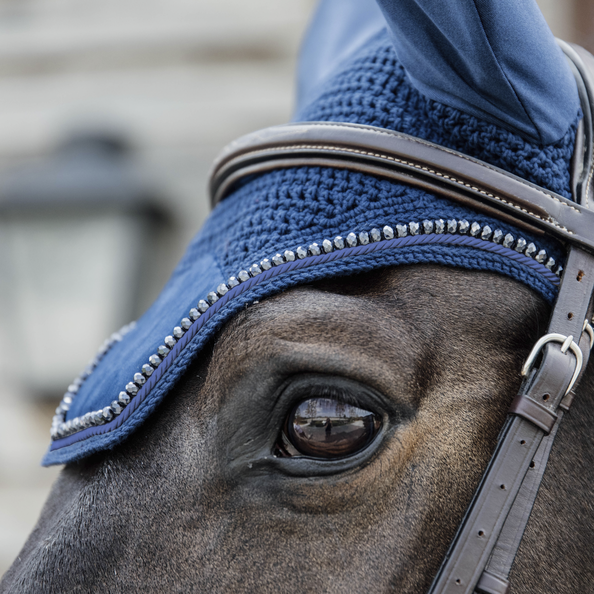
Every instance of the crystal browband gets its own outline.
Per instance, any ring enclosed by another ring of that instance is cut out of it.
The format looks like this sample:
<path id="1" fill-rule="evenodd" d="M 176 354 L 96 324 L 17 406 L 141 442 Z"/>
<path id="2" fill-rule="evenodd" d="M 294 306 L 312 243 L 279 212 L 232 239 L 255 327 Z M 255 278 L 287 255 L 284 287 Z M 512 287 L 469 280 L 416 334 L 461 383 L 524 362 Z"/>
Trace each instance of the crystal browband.
<path id="1" fill-rule="evenodd" d="M 178 354 L 212 316 L 232 298 L 241 294 L 256 284 L 285 272 L 330 261 L 338 258 L 367 254 L 375 251 L 415 245 L 453 245 L 471 247 L 502 255 L 530 268 L 558 287 L 563 268 L 542 249 L 520 237 L 474 222 L 452 219 L 446 221 L 439 219 L 383 227 L 337 237 L 275 254 L 229 278 L 197 303 L 163 341 L 153 354 L 109 406 L 66 421 L 66 415 L 79 389 L 108 351 L 123 338 L 125 334 L 134 328 L 133 322 L 112 335 L 104 344 L 95 358 L 70 386 L 56 410 L 51 429 L 52 450 L 64 447 L 94 434 L 103 433 L 116 428 L 133 412 L 171 364 Z"/>

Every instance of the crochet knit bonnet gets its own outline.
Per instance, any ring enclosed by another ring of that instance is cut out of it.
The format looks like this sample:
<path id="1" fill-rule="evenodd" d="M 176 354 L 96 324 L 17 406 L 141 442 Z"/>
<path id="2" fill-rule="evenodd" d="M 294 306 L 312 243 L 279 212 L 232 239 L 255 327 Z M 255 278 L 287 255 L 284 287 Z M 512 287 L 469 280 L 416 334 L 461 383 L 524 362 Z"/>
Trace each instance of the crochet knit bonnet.
<path id="1" fill-rule="evenodd" d="M 250 304 L 298 285 L 329 277 L 349 275 L 388 266 L 429 263 L 472 270 L 493 271 L 526 284 L 550 303 L 555 299 L 563 262 L 563 247 L 551 239 L 536 236 L 420 188 L 348 170 L 319 167 L 282 168 L 244 180 L 217 205 L 195 238 L 154 305 L 137 321 L 111 336 L 79 378 L 69 387 L 53 419 L 51 444 L 43 465 L 67 463 L 119 444 L 153 412 L 209 340 L 238 312 Z M 408 74 L 415 62 L 407 70 L 397 58 L 394 40 L 384 23 L 333 68 L 331 74 L 313 84 L 295 119 L 299 121 L 351 122 L 402 132 L 465 153 L 563 196 L 571 199 L 569 172 L 578 117 L 577 98 L 570 108 L 570 116 L 554 139 L 530 138 L 530 133 L 496 115 L 460 105 L 444 96 L 448 103 L 431 98 L 432 90 Z M 417 239 L 444 234 L 473 238 L 472 244 L 446 245 Z M 403 237 L 400 247 L 380 249 L 383 241 Z M 373 251 L 358 248 L 376 243 L 380 247 Z"/>

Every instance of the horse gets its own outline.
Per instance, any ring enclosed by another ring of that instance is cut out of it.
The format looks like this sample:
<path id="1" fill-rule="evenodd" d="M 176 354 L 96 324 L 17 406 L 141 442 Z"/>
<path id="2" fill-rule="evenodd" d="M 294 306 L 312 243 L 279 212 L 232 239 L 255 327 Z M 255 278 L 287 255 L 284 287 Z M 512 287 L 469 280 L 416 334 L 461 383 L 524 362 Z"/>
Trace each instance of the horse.
<path id="1" fill-rule="evenodd" d="M 35 529 L 0 585 L 1 592 L 349 592 L 358 591 L 420 593 L 429 590 L 502 439 L 502 429 L 514 397 L 521 390 L 523 365 L 548 327 L 554 301 L 547 292 L 497 269 L 490 258 L 481 266 L 448 265 L 449 254 L 467 254 L 450 247 L 451 252 L 436 251 L 436 261 L 388 259 L 340 269 L 338 273 L 303 276 L 268 293 L 251 288 L 230 315 L 217 324 L 169 384 L 167 395 L 122 440 L 79 452 L 68 462 L 54 486 Z M 594 411 L 587 397 L 594 387 L 594 372 L 590 364 L 582 375 L 570 413 L 562 420 L 510 577 L 515 593 L 590 592 L 593 582 L 594 511 L 588 497 L 594 474 Z M 207 299 L 187 322 L 196 323 L 226 297 L 266 273 L 298 262 L 298 248 L 232 282 Z M 311 244 L 302 261 L 345 250 L 393 240 L 397 226 L 335 238 L 331 246 Z M 56 443 L 93 429 L 93 438 L 116 420 L 111 409 L 87 425 L 58 425 Z M 172 338 L 148 372 L 123 394 L 120 409 L 133 402 L 150 377 L 155 377 L 177 343 Z M 224 198 L 234 209 L 263 178 L 249 171 L 247 181 L 234 181 L 240 198 Z M 348 202 L 347 172 L 329 174 Z M 409 224 L 405 239 L 434 236 L 438 219 L 423 237 Z M 379 197 L 388 188 L 386 180 L 372 180 L 372 189 Z M 122 333 L 112 340 L 115 359 L 127 337 Z M 457 234 L 469 234 L 466 221 L 456 223 Z M 269 178 L 277 185 L 283 181 L 284 170 Z M 95 366 L 110 356 L 106 346 Z M 486 233 L 484 224 L 474 235 Z"/>

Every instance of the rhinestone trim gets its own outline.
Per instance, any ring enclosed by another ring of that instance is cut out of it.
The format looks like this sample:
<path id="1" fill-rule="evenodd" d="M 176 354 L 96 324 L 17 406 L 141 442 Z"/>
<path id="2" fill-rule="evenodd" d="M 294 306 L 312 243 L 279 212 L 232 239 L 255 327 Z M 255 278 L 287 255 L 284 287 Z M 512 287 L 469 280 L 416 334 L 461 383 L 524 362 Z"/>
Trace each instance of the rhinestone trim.
<path id="1" fill-rule="evenodd" d="M 73 400 L 81 386 L 114 345 L 120 342 L 127 333 L 134 329 L 136 322 L 132 322 L 123 327 L 118 331 L 112 334 L 103 344 L 95 356 L 81 373 L 68 388 L 55 412 L 50 433 L 53 440 L 62 436 L 69 435 L 77 432 L 88 427 L 104 423 L 102 415 L 104 409 L 97 411 L 87 413 L 80 417 L 68 421 L 64 420 Z M 121 392 L 127 396 L 129 402 L 130 398 L 126 392 Z"/>
<path id="2" fill-rule="evenodd" d="M 66 421 L 66 415 L 80 387 L 111 348 L 136 326 L 134 322 L 124 327 L 106 340 L 95 357 L 80 375 L 69 387 L 56 411 L 50 432 L 52 441 L 60 440 L 88 428 L 106 424 L 122 413 L 173 348 L 208 309 L 232 289 L 269 269 L 309 257 L 325 257 L 332 252 L 362 246 L 372 247 L 378 242 L 432 235 L 443 238 L 438 243 L 446 244 L 448 235 L 465 236 L 468 241 L 484 241 L 516 252 L 534 261 L 537 266 L 546 267 L 553 278 L 561 276 L 563 268 L 542 249 L 520 237 L 516 237 L 509 233 L 504 235 L 500 229 L 493 230 L 490 226 L 464 220 L 446 220 L 439 219 L 395 225 L 395 229 L 387 224 L 381 230 L 374 228 L 368 231 L 352 232 L 305 246 L 300 246 L 293 250 L 286 250 L 249 267 L 249 271 L 243 270 L 207 294 L 206 299 L 201 299 L 173 329 L 171 334 L 163 338 L 163 343 L 134 376 L 109 406 Z M 543 273 L 550 281 L 554 281 Z"/>

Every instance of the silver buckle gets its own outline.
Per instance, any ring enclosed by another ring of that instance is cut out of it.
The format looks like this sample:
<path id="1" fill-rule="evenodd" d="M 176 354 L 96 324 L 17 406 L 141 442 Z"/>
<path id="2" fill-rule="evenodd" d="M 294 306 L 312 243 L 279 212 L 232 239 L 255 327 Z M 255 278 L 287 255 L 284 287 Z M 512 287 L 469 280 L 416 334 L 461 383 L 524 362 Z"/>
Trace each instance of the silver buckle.
<path id="1" fill-rule="evenodd" d="M 583 334 L 584 330 L 588 335 L 590 340 L 590 348 L 591 350 L 594 345 L 594 331 L 588 319 L 585 319 L 582 331 Z"/>
<path id="2" fill-rule="evenodd" d="M 553 333 L 544 336 L 537 341 L 522 368 L 521 373 L 523 377 L 527 376 L 535 360 L 543 346 L 547 343 L 552 342 L 562 343 L 561 352 L 565 354 L 568 350 L 572 351 L 576 358 L 576 366 L 572 378 L 566 391 L 565 395 L 569 393 L 573 387 L 581 371 L 583 363 L 583 355 L 581 350 L 574 340 L 572 335 L 567 337 L 561 334 Z M 592 334 L 589 334 L 591 339 L 592 343 Z"/>

